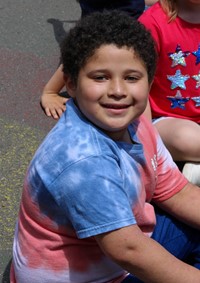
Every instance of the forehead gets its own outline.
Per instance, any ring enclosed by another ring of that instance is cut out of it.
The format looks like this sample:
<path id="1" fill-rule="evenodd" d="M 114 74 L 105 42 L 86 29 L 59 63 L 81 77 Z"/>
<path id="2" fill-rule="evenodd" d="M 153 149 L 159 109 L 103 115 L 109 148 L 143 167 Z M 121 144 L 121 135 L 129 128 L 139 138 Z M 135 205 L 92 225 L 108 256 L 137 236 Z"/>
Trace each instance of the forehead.
<path id="1" fill-rule="evenodd" d="M 129 47 L 125 46 L 120 46 L 120 47 L 114 44 L 102 44 L 102 45 L 94 50 L 93 56 L 98 55 L 100 53 L 105 51 L 106 52 L 110 52 L 108 51 L 112 52 L 112 50 L 115 51 L 115 50 L 122 51 L 126 50 L 127 51 L 133 54 L 134 56 L 135 54 L 134 48 Z"/>
<path id="2" fill-rule="evenodd" d="M 86 63 L 97 62 L 95 63 L 102 61 L 106 62 L 111 60 L 112 58 L 115 60 L 119 61 L 121 59 L 117 60 L 119 56 L 119 58 L 129 59 L 131 63 L 133 60 L 137 60 L 141 61 L 142 64 L 143 62 L 143 60 L 139 58 L 138 54 L 136 53 L 134 49 L 126 46 L 119 47 L 113 44 L 106 44 L 102 45 L 96 49 L 94 51 L 90 57 L 86 60 Z"/>
<path id="3" fill-rule="evenodd" d="M 116 45 L 108 44 L 107 45 L 103 45 L 97 49 L 95 50 L 94 54 L 90 56 L 86 62 L 82 66 L 80 69 L 79 74 L 83 72 L 84 73 L 91 73 L 97 71 L 103 71 L 110 72 L 114 74 L 124 73 L 131 72 L 138 72 L 146 74 L 147 73 L 147 69 L 146 65 L 142 59 L 136 53 L 133 48 L 123 47 L 117 47 Z"/>
<path id="4" fill-rule="evenodd" d="M 138 54 L 134 49 L 126 46 L 119 47 L 113 44 L 105 44 L 98 47 L 100 48 L 95 49 L 94 53 L 86 60 L 81 69 L 86 67 L 95 68 L 99 65 L 100 66 L 101 64 L 101 67 L 110 68 L 115 65 L 116 68 L 121 68 L 122 66 L 128 68 L 133 68 L 133 64 L 136 67 L 141 69 L 141 68 L 146 70 L 146 65 L 144 61 Z"/>

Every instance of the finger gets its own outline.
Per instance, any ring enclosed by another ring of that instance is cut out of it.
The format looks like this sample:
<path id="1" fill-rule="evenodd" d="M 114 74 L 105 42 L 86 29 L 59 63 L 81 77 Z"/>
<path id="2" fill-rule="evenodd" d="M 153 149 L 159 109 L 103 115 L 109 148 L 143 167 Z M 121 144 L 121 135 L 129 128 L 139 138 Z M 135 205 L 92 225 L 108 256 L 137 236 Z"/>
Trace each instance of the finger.
<path id="1" fill-rule="evenodd" d="M 49 118 L 51 115 L 51 113 L 49 108 L 45 108 L 45 113 Z"/>
<path id="2" fill-rule="evenodd" d="M 59 117 L 56 110 L 51 110 L 51 115 L 53 118 L 57 120 Z"/>
<path id="3" fill-rule="evenodd" d="M 63 109 L 57 109 L 57 114 L 58 112 L 59 117 L 61 117 L 65 109 L 61 108 Z"/>
<path id="4" fill-rule="evenodd" d="M 62 105 L 61 110 L 63 113 L 66 109 L 66 106 L 64 105 Z"/>
<path id="5" fill-rule="evenodd" d="M 67 104 L 65 103 L 70 99 L 68 98 L 63 98 L 63 104 Z"/>

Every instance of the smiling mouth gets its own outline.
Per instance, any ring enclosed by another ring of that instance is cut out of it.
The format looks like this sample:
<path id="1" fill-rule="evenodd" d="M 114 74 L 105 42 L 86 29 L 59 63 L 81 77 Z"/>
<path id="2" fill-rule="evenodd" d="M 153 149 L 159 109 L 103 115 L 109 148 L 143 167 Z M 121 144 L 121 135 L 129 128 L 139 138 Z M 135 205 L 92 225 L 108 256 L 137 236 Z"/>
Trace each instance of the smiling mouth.
<path id="1" fill-rule="evenodd" d="M 102 105 L 104 108 L 111 109 L 124 109 L 129 107 L 129 105 L 125 104 L 104 104 Z"/>

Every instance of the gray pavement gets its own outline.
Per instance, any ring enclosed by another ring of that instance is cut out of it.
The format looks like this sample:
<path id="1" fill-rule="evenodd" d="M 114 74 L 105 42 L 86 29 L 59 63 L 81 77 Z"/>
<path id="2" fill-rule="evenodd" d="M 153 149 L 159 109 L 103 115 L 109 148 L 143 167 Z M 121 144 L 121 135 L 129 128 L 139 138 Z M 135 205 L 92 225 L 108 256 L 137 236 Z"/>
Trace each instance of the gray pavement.
<path id="1" fill-rule="evenodd" d="M 0 108 L 0 214 L 0 282 L 5 283 L 9 283 L 9 268 L 12 255 L 12 245 L 15 223 L 18 212 L 20 198 L 23 181 L 27 167 L 35 151 L 42 140 L 55 123 L 53 119 L 46 117 L 40 107 L 39 100 L 43 87 L 58 66 L 59 62 L 59 44 L 65 34 L 80 16 L 80 8 L 75 0 L 0 0 Z"/>

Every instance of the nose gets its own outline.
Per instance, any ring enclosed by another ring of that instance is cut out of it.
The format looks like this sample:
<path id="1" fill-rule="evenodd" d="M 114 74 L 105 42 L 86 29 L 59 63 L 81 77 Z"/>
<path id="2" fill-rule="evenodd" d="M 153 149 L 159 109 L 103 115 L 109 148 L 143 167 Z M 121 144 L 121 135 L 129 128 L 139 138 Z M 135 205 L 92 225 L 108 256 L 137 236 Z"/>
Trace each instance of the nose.
<path id="1" fill-rule="evenodd" d="M 119 79 L 115 78 L 117 79 L 114 79 L 110 80 L 108 92 L 108 96 L 113 97 L 120 98 L 126 96 L 126 92 L 124 82 L 123 84 L 123 80 Z"/>

